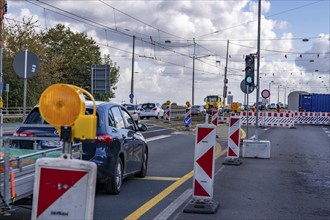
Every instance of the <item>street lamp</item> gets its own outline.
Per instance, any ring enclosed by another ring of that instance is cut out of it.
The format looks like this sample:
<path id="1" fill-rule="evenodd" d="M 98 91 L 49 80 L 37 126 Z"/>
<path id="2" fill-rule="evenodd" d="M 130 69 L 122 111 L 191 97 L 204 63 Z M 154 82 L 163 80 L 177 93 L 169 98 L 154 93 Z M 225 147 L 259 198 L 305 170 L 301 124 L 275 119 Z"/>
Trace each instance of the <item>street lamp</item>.
<path id="1" fill-rule="evenodd" d="M 271 89 L 271 83 L 274 83 L 274 81 L 270 81 L 272 82 L 269 82 L 269 94 L 270 92 L 269 101 L 269 105 L 271 103 L 270 99 L 271 95 L 271 91 L 270 93 Z"/>

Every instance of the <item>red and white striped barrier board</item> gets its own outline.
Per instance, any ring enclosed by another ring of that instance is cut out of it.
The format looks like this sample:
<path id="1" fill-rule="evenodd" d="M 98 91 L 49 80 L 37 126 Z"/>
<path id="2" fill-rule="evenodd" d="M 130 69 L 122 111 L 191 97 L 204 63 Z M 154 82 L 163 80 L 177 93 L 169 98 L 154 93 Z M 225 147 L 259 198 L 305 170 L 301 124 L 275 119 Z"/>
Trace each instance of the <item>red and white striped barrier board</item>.
<path id="1" fill-rule="evenodd" d="M 167 105 L 165 109 L 165 120 L 170 121 L 171 113 L 171 106 L 169 105 Z"/>
<path id="2" fill-rule="evenodd" d="M 211 123 L 216 126 L 218 125 L 218 110 L 214 109 L 211 114 L 212 114 L 211 117 Z"/>
<path id="3" fill-rule="evenodd" d="M 57 158 L 42 158 L 37 160 L 36 165 L 32 212 L 32 219 L 62 220 L 63 219 L 93 219 L 95 193 L 97 168 L 95 163 L 81 160 Z"/>
<path id="4" fill-rule="evenodd" d="M 258 125 L 261 126 L 285 127 L 294 127 L 294 118 L 292 113 L 288 113 L 268 112 L 258 112 Z M 241 115 L 241 121 L 242 125 L 248 125 L 246 124 L 252 125 L 256 125 L 256 113 L 254 112 L 248 112 L 248 123 L 247 120 L 247 116 L 246 112 L 241 112 L 240 117 Z"/>
<path id="5" fill-rule="evenodd" d="M 328 112 L 294 112 L 295 123 L 298 124 L 311 124 L 316 125 L 314 124 L 330 125 L 330 113 Z"/>
<path id="6" fill-rule="evenodd" d="M 214 177 L 215 161 L 216 137 L 216 126 L 212 124 L 199 124 L 196 129 L 195 150 L 194 169 L 193 192 L 193 197 L 197 199 L 213 199 L 213 189 Z"/>
<path id="7" fill-rule="evenodd" d="M 300 112 L 286 111 L 284 112 L 259 112 L 259 116 L 258 120 L 260 126 L 287 127 L 294 127 L 295 124 L 299 124 L 322 125 L 330 125 L 330 112 Z M 256 112 L 249 112 L 248 123 L 247 122 L 247 117 L 246 112 L 241 112 L 240 117 L 241 115 L 241 121 L 242 125 L 256 125 Z M 220 122 L 223 122 L 230 119 L 227 117 L 219 117 Z M 232 114 L 233 116 L 238 114 Z"/>
<path id="8" fill-rule="evenodd" d="M 228 141 L 227 157 L 230 158 L 234 159 L 235 158 L 239 158 L 239 152 L 240 138 L 240 134 L 241 120 L 240 116 L 231 116 L 229 122 Z"/>
<path id="9" fill-rule="evenodd" d="M 318 113 L 318 124 L 326 125 L 330 125 L 330 112 L 322 112 Z"/>

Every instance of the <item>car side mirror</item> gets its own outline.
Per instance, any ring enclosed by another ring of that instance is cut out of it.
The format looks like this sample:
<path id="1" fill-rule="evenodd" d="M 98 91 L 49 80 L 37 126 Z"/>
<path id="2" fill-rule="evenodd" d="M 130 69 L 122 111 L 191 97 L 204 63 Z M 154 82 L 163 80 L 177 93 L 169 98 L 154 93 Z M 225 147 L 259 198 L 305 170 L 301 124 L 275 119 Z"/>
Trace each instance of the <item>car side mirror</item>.
<path id="1" fill-rule="evenodd" d="M 144 124 L 140 124 L 139 122 L 138 127 L 139 131 L 146 131 L 147 130 L 147 126 Z"/>

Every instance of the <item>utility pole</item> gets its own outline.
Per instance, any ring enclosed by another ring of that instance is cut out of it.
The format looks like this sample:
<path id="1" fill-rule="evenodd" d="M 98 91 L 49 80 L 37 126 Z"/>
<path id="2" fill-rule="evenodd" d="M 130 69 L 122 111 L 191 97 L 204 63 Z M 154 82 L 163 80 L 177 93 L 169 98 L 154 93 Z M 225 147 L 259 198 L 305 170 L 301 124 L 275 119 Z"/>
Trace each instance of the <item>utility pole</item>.
<path id="1" fill-rule="evenodd" d="M 194 47 L 193 58 L 193 65 L 192 80 L 192 105 L 194 105 L 194 84 L 195 82 L 194 83 L 195 73 L 195 58 L 196 56 L 195 51 L 195 47 L 196 43 L 195 42 L 195 38 L 193 38 Z"/>
<path id="2" fill-rule="evenodd" d="M 4 23 L 3 24 L 4 19 L 4 15 L 7 11 L 7 4 L 5 0 L 1 0 L 0 17 L 0 57 L 0 86 L 3 87 L 3 71 L 2 73 L 3 65 L 3 61 L 2 63 L 3 57 L 3 49 L 2 51 L 3 43 L 2 35 L 3 31 Z M 0 131 L 0 135 L 2 138 L 3 134 L 3 125 L 2 127 L 3 121 L 3 109 L 2 111 L 3 106 L 2 91 L 2 87 L 0 90 L 0 124 L 1 122 Z M 3 146 L 3 139 L 1 139 L 0 142 L 0 146 Z"/>
<path id="3" fill-rule="evenodd" d="M 223 95 L 224 100 L 223 101 L 224 106 L 227 103 L 225 102 L 227 95 L 227 82 L 228 84 L 227 73 L 228 60 L 229 52 L 229 40 L 227 40 L 227 47 L 226 58 L 226 62 L 224 74 L 224 80 Z"/>
<path id="4" fill-rule="evenodd" d="M 255 136 L 255 140 L 259 141 L 259 133 L 258 129 L 259 125 L 259 119 L 258 115 L 259 109 L 259 103 L 260 87 L 259 89 L 260 81 L 259 77 L 260 61 L 261 56 L 260 53 L 260 48 L 261 22 L 261 0 L 259 0 L 258 5 L 258 32 L 257 51 L 257 73 L 256 98 L 256 127 Z"/>
<path id="5" fill-rule="evenodd" d="M 135 46 L 135 34 L 133 37 L 133 45 L 132 60 L 132 66 L 131 81 L 131 92 L 129 96 L 130 100 L 130 103 L 133 104 L 134 94 L 134 62 Z"/>

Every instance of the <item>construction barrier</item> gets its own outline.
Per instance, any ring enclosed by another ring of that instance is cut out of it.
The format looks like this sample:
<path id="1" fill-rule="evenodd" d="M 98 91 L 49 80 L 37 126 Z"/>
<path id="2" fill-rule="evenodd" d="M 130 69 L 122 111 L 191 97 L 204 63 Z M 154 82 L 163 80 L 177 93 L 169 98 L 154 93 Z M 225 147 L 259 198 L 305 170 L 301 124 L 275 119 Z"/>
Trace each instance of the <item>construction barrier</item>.
<path id="1" fill-rule="evenodd" d="M 323 125 L 330 125 L 330 112 L 300 112 L 286 111 L 284 112 L 259 112 L 258 115 L 259 116 L 258 121 L 259 126 L 287 127 L 294 127 L 295 124 Z M 240 114 L 236 113 L 232 113 L 231 116 L 239 115 L 242 121 L 242 125 L 256 125 L 256 112 L 248 112 L 248 118 L 246 112 L 241 112 Z M 224 122 L 228 123 L 229 117 L 225 117 L 219 116 L 219 122 Z"/>
<path id="2" fill-rule="evenodd" d="M 192 123 L 191 118 L 191 108 L 189 107 L 185 109 L 185 112 L 184 123 L 185 126 L 188 130 L 191 126 L 191 121 Z"/>
<path id="3" fill-rule="evenodd" d="M 330 125 L 330 113 L 326 112 L 294 112 L 294 119 L 296 124 L 313 124 Z"/>
<path id="4" fill-rule="evenodd" d="M 218 110 L 217 109 L 213 109 L 211 115 L 211 123 L 216 126 L 218 125 Z"/>
<path id="5" fill-rule="evenodd" d="M 215 160 L 216 138 L 216 126 L 212 124 L 200 124 L 196 127 L 195 150 L 194 168 L 193 189 L 193 198 L 184 209 L 184 212 L 201 213 L 215 213 L 219 205 L 218 203 L 213 200 L 213 186 L 214 180 Z"/>
<path id="6" fill-rule="evenodd" d="M 239 154 L 240 138 L 241 118 L 240 116 L 231 116 L 229 120 L 228 142 L 227 155 L 225 162 L 223 162 L 223 164 L 230 165 L 239 165 L 242 163 L 239 159 Z"/>
<path id="7" fill-rule="evenodd" d="M 170 121 L 171 115 L 171 106 L 170 105 L 166 105 L 165 112 L 165 119 L 166 121 Z"/>

